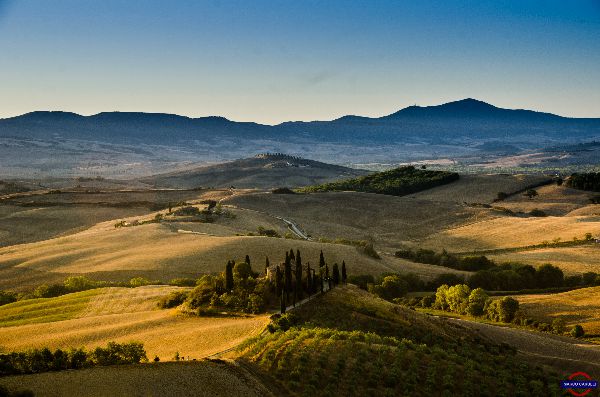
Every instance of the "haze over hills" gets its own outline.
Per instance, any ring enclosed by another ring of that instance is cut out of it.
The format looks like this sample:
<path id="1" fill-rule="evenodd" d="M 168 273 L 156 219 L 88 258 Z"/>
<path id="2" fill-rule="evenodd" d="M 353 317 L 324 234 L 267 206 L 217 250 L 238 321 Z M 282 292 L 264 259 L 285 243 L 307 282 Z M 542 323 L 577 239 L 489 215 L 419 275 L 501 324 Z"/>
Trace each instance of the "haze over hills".
<path id="1" fill-rule="evenodd" d="M 4 176 L 86 176 L 133 177 L 171 172 L 184 166 L 207 164 L 251 156 L 263 152 L 282 152 L 323 161 L 352 166 L 390 164 L 420 161 L 467 164 L 478 163 L 485 157 L 535 153 L 544 147 L 589 142 L 600 138 L 600 119 L 578 119 L 527 110 L 504 109 L 473 99 L 466 99 L 435 106 L 411 106 L 379 118 L 345 116 L 332 121 L 288 122 L 272 126 L 248 122 L 236 122 L 220 117 L 193 118 L 169 114 L 125 112 L 110 112 L 87 116 L 64 112 L 35 112 L 0 120 L 0 167 Z"/>

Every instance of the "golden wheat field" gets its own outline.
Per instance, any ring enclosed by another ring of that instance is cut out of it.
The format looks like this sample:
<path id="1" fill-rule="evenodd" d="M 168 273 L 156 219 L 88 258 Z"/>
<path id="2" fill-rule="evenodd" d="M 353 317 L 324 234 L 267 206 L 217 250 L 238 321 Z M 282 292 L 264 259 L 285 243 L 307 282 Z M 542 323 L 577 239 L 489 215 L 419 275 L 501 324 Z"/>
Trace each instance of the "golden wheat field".
<path id="1" fill-rule="evenodd" d="M 600 218 L 592 216 L 534 217 L 509 217 L 503 216 L 445 230 L 424 240 L 423 245 L 429 247 L 440 250 L 444 248 L 449 251 L 460 252 L 517 247 L 521 247 L 556 241 L 572 241 L 574 237 L 582 240 L 587 232 L 597 236 L 600 232 Z"/>
<path id="2" fill-rule="evenodd" d="M 157 304 L 159 298 L 179 288 L 167 286 L 146 286 L 135 288 L 106 288 L 70 294 L 55 298 L 36 299 L 32 302 L 22 301 L 0 307 L 0 348 L 5 352 L 45 347 L 66 349 L 72 347 L 82 347 L 91 348 L 104 345 L 110 341 L 122 342 L 137 341 L 143 343 L 150 359 L 158 355 L 163 361 L 172 360 L 176 352 L 189 359 L 198 359 L 235 346 L 246 338 L 260 332 L 269 320 L 267 315 L 232 317 L 201 317 L 181 314 L 175 309 L 158 309 Z M 57 307 L 69 313 L 61 318 L 51 317 Z"/>
<path id="3" fill-rule="evenodd" d="M 590 287 L 561 293 L 553 294 L 521 295 L 514 297 L 519 301 L 521 309 L 525 312 L 527 316 L 542 321 L 550 323 L 555 318 L 561 318 L 565 320 L 568 325 L 582 324 L 587 334 L 593 334 L 597 336 L 600 334 L 600 287 Z"/>
<path id="4" fill-rule="evenodd" d="M 547 263 L 558 265 L 567 274 L 579 274 L 587 272 L 600 272 L 600 244 L 591 244 L 593 245 L 553 248 L 541 248 L 530 250 L 486 255 L 490 258 L 498 262 L 518 262 L 530 264 L 534 266 L 538 266 Z"/>

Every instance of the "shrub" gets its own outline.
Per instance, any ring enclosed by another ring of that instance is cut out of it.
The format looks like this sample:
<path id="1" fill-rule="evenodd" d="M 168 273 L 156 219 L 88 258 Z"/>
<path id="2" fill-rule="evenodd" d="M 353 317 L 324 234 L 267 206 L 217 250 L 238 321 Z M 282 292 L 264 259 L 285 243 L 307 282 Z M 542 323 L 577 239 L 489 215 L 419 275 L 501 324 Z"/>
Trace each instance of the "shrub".
<path id="1" fill-rule="evenodd" d="M 64 287 L 70 292 L 77 292 L 92 289 L 99 287 L 101 283 L 95 281 L 88 278 L 84 276 L 72 276 L 65 279 L 64 283 Z"/>
<path id="2" fill-rule="evenodd" d="M 370 284 L 374 284 L 375 280 L 374 276 L 370 275 L 349 275 L 346 282 L 356 285 L 360 288 L 366 290 L 367 290 L 367 285 Z"/>
<path id="3" fill-rule="evenodd" d="M 477 288 L 472 290 L 470 296 L 469 294 L 467 309 L 466 308 L 467 313 L 473 316 L 480 316 L 484 314 L 484 310 L 485 304 L 489 297 L 482 288 Z"/>
<path id="4" fill-rule="evenodd" d="M 585 332 L 582 326 L 578 324 L 574 326 L 573 326 L 570 332 L 570 335 L 576 338 L 579 338 L 584 336 Z"/>
<path id="5" fill-rule="evenodd" d="M 543 211 L 541 210 L 536 208 L 529 212 L 529 215 L 535 217 L 545 217 L 548 215 Z"/>
<path id="6" fill-rule="evenodd" d="M 564 333 L 565 331 L 565 325 L 566 327 L 565 321 L 561 318 L 555 318 L 552 322 L 551 326 L 554 333 L 559 334 L 559 335 Z"/>
<path id="7" fill-rule="evenodd" d="M 56 297 L 68 293 L 68 291 L 63 285 L 57 284 L 48 285 L 44 284 L 36 288 L 33 293 L 34 297 L 39 298 L 45 298 Z"/>
<path id="8" fill-rule="evenodd" d="M 158 301 L 158 307 L 165 309 L 168 308 L 172 308 L 181 305 L 186 300 L 188 293 L 184 291 L 174 291 L 163 297 Z"/>
<path id="9" fill-rule="evenodd" d="M 486 305 L 485 311 L 488 318 L 494 321 L 503 322 L 507 323 L 512 321 L 515 315 L 519 308 L 519 302 L 513 298 L 509 297 L 505 297 L 503 298 L 490 301 Z"/>
<path id="10" fill-rule="evenodd" d="M 273 194 L 295 194 L 295 192 L 289 188 L 285 187 L 282 187 L 274 189 L 272 191 Z"/>
<path id="11" fill-rule="evenodd" d="M 132 287 L 139 287 L 148 285 L 152 284 L 151 281 L 145 278 L 141 277 L 135 277 L 137 278 L 133 278 L 129 281 L 129 285 Z"/>
<path id="12" fill-rule="evenodd" d="M 17 301 L 17 296 L 14 292 L 0 290 L 0 306 L 8 304 Z"/>
<path id="13" fill-rule="evenodd" d="M 187 278 L 174 278 L 169 281 L 168 284 L 173 286 L 186 287 L 192 287 L 196 285 L 196 281 L 195 279 Z"/>

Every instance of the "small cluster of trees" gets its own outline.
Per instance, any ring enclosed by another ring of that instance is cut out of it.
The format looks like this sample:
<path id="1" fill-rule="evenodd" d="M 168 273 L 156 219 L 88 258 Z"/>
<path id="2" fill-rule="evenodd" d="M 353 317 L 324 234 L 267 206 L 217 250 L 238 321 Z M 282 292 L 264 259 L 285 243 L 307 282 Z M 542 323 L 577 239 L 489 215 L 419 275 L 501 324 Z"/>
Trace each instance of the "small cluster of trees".
<path id="1" fill-rule="evenodd" d="M 66 350 L 57 349 L 54 352 L 47 348 L 30 350 L 25 352 L 14 352 L 6 354 L 0 354 L 0 376 L 35 373 L 84 368 L 94 366 L 101 366 L 139 363 L 147 360 L 146 352 L 142 344 L 137 342 L 123 343 L 109 342 L 106 347 L 98 347 L 90 352 L 81 348 Z"/>
<path id="2" fill-rule="evenodd" d="M 308 192 L 335 191 L 344 191 L 348 190 L 401 196 L 417 192 L 426 189 L 449 183 L 459 179 L 459 173 L 440 171 L 433 171 L 417 169 L 413 166 L 405 166 L 352 179 L 312 186 L 301 189 L 301 191 Z"/>
<path id="3" fill-rule="evenodd" d="M 589 191 L 600 192 L 600 172 L 591 172 L 587 173 L 575 173 L 571 175 L 566 184 L 570 187 L 577 189 L 585 190 Z"/>
<path id="4" fill-rule="evenodd" d="M 459 270 L 470 271 L 475 271 L 488 269 L 494 266 L 494 262 L 483 256 L 469 256 L 463 257 L 451 254 L 444 250 L 440 253 L 436 253 L 435 251 L 426 249 L 420 249 L 414 250 L 409 249 L 396 251 L 395 256 L 401 258 L 410 260 L 414 262 L 423 263 L 447 267 Z"/>
<path id="5" fill-rule="evenodd" d="M 519 309 L 519 305 L 518 301 L 510 297 L 505 297 L 497 299 L 491 299 L 482 288 L 478 288 L 472 289 L 468 286 L 464 284 L 458 284 L 453 286 L 443 285 L 438 288 L 435 295 L 421 300 L 421 307 L 432 307 L 436 309 L 474 316 L 484 316 L 492 321 L 503 322 L 511 322 L 515 317 Z"/>
<path id="6" fill-rule="evenodd" d="M 256 313 L 262 312 L 268 307 L 274 307 L 278 302 L 282 312 L 285 312 L 285 307 L 295 303 L 308 296 L 332 287 L 342 282 L 346 282 L 347 274 L 345 260 L 340 267 L 336 262 L 332 267 L 331 273 L 321 250 L 318 268 L 312 268 L 309 262 L 304 264 L 299 250 L 286 252 L 284 262 L 276 266 L 271 266 L 268 256 L 265 260 L 265 271 L 259 274 L 252 269 L 248 254 L 243 262 L 228 261 L 223 272 L 217 276 L 207 275 L 200 278 L 195 289 L 188 294 L 180 292 L 174 292 L 159 302 L 160 307 L 174 307 L 186 301 L 189 308 L 196 311 L 200 314 L 210 314 L 224 309 Z"/>

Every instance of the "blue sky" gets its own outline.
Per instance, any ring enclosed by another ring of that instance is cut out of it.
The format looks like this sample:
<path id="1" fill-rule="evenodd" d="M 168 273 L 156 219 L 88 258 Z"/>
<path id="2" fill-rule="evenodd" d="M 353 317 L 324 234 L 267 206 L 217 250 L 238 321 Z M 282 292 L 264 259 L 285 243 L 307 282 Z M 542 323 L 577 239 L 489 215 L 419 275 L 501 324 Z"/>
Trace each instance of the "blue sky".
<path id="1" fill-rule="evenodd" d="M 177 113 L 191 116 L 220 115 L 236 120 L 248 120 L 272 124 L 287 120 L 331 119 L 347 114 L 379 116 L 413 104 L 426 105 L 471 97 L 509 108 L 528 108 L 576 117 L 600 117 L 600 1 L 390 1 L 376 0 L 354 1 L 232 1 L 0 0 L 0 118 L 37 110 L 65 110 L 85 114 L 116 110 Z"/>

